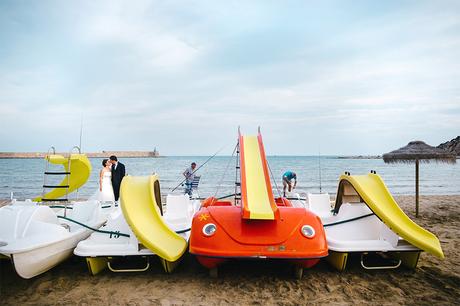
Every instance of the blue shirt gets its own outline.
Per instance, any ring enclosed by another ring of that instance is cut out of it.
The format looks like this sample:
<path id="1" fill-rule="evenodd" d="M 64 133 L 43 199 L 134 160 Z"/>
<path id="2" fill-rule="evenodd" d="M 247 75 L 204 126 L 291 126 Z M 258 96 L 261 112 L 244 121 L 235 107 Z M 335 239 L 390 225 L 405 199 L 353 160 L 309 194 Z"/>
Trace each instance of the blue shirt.
<path id="1" fill-rule="evenodd" d="M 296 174 L 294 172 L 290 171 L 286 171 L 283 175 L 283 178 L 288 180 L 291 181 L 292 179 L 296 179 Z"/>

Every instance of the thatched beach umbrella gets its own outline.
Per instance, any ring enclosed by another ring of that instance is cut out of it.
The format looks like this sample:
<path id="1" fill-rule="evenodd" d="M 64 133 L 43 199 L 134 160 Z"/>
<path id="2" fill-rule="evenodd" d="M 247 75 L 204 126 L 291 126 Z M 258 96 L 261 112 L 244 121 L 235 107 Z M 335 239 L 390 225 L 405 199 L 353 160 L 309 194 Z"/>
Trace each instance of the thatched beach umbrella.
<path id="1" fill-rule="evenodd" d="M 453 153 L 428 145 L 422 141 L 413 141 L 401 148 L 385 154 L 383 156 L 384 163 L 410 163 L 415 162 L 416 190 L 416 218 L 419 214 L 419 162 L 428 163 L 431 161 L 456 164 L 456 157 Z"/>

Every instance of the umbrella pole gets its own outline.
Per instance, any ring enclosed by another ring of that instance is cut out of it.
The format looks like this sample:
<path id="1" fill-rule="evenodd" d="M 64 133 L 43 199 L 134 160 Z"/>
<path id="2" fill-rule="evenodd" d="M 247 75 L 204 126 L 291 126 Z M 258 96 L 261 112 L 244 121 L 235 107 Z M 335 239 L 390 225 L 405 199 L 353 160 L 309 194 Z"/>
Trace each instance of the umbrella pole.
<path id="1" fill-rule="evenodd" d="M 416 181 L 416 200 L 416 216 L 418 219 L 419 213 L 419 161 L 417 158 L 415 163 L 416 167 L 415 171 Z"/>

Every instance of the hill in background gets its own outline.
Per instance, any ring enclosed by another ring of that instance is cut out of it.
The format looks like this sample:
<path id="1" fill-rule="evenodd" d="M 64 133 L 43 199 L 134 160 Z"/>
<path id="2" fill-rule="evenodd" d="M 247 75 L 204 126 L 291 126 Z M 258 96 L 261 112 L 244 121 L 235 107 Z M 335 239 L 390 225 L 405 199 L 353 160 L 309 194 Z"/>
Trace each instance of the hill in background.
<path id="1" fill-rule="evenodd" d="M 438 144 L 438 148 L 440 148 L 456 154 L 456 156 L 460 156 L 460 136 L 457 136 L 457 137 L 451 140 L 446 142 L 439 145 Z"/>

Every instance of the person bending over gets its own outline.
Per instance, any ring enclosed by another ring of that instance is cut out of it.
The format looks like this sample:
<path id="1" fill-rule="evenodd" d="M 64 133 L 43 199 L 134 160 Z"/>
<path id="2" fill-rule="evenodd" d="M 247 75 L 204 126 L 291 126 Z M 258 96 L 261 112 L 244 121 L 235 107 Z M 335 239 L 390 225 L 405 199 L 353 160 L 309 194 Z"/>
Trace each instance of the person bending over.
<path id="1" fill-rule="evenodd" d="M 297 177 L 295 172 L 290 171 L 286 171 L 283 175 L 283 179 L 282 177 L 283 183 L 283 194 L 284 198 L 286 195 L 286 187 L 290 193 L 293 189 L 295 189 L 297 182 Z"/>

